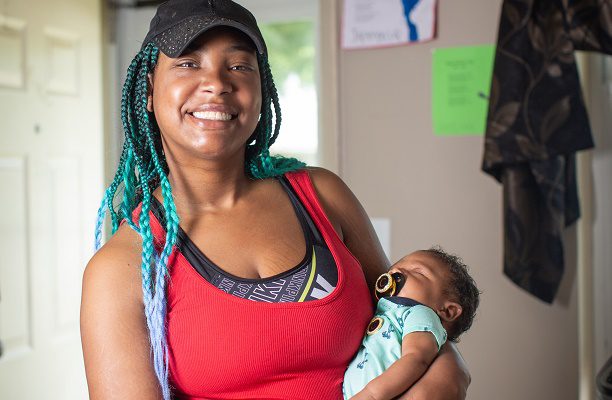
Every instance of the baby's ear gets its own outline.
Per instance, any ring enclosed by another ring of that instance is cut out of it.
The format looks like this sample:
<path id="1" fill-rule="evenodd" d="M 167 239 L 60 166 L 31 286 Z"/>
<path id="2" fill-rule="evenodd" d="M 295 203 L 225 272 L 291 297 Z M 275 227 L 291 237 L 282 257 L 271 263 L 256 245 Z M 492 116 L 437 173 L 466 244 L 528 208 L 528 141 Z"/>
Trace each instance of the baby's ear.
<path id="1" fill-rule="evenodd" d="M 458 303 L 450 301 L 446 301 L 444 304 L 442 309 L 437 310 L 438 315 L 442 320 L 447 322 L 451 322 L 457 319 L 462 313 L 462 307 Z"/>

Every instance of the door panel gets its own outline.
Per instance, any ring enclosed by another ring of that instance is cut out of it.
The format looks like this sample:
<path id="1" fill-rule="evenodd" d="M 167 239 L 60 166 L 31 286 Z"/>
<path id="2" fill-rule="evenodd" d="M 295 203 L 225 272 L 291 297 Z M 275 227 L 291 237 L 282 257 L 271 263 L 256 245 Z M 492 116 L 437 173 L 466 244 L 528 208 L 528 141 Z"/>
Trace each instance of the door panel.
<path id="1" fill-rule="evenodd" d="M 13 158 L 0 158 L 0 188 L 13 188 L 0 197 L 0 210 L 10 210 L 10 212 L 0 212 L 0 253 L 3 259 L 2 264 L 8 267 L 0 269 L 0 309 L 3 317 L 0 321 L 0 339 L 2 340 L 5 357 L 9 357 L 13 353 L 21 353 L 31 350 L 31 308 L 30 297 L 28 291 L 29 287 L 28 240 L 28 228 L 26 206 L 27 202 L 26 187 L 26 158 Z"/>
<path id="2" fill-rule="evenodd" d="M 0 8 L 0 145 L 0 305 L 0 339 L 4 348 L 0 360 L 0 399 L 86 399 L 87 395 L 79 332 L 79 308 L 82 272 L 87 261 L 91 256 L 96 209 L 102 192 L 103 178 L 102 73 L 101 0 L 5 0 Z"/>

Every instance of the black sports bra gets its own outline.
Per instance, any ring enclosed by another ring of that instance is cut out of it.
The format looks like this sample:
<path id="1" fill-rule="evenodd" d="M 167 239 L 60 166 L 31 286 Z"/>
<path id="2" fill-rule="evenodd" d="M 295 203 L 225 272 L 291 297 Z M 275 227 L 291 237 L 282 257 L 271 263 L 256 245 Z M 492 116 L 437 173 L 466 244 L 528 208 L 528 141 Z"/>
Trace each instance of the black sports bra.
<path id="1" fill-rule="evenodd" d="M 182 254 L 197 272 L 209 282 L 218 288 L 232 295 L 254 301 L 269 302 L 300 302 L 321 299 L 332 293 L 337 284 L 338 276 L 337 266 L 329 249 L 307 211 L 294 192 L 290 184 L 285 177 L 278 177 L 279 181 L 287 193 L 302 227 L 306 244 L 306 252 L 302 261 L 294 267 L 280 274 L 262 279 L 248 279 L 235 276 L 226 272 L 214 263 L 195 245 L 184 231 L 179 226 L 177 245 Z M 151 209 L 158 220 L 164 226 L 165 220 L 162 215 L 162 206 L 155 197 Z"/>

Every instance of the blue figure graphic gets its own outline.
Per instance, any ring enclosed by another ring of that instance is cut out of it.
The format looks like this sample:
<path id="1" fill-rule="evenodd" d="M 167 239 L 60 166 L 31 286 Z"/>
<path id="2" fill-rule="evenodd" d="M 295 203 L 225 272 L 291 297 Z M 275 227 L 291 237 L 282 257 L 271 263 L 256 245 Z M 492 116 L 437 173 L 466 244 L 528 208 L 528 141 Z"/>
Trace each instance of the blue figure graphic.
<path id="1" fill-rule="evenodd" d="M 413 10 L 420 0 L 402 0 L 404 11 L 405 17 L 408 25 L 409 31 L 409 40 L 412 42 L 418 40 L 418 34 L 416 25 L 411 21 L 410 15 Z"/>
<path id="2" fill-rule="evenodd" d="M 394 326 L 390 324 L 388 330 L 382 333 L 382 336 L 387 339 L 390 339 L 391 335 L 391 333 L 395 331 Z"/>
<path id="3" fill-rule="evenodd" d="M 364 364 L 368 361 L 367 357 L 368 355 L 367 350 L 364 354 L 364 356 L 363 360 L 359 363 L 357 364 L 357 368 L 362 369 L 364 368 Z"/>
<path id="4" fill-rule="evenodd" d="M 398 322 L 400 329 L 402 329 L 403 331 L 405 320 L 405 318 L 407 318 L 411 311 L 410 309 L 409 309 L 404 316 L 404 317 L 399 319 Z M 399 305 L 398 306 L 399 308 Z"/>

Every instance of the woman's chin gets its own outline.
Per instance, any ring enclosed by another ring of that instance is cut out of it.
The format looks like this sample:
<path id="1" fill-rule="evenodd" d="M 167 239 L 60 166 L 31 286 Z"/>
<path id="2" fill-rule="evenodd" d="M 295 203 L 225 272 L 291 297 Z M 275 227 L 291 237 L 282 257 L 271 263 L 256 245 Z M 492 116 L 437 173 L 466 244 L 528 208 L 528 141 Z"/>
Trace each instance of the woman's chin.
<path id="1" fill-rule="evenodd" d="M 227 163 L 229 162 L 244 163 L 244 155 L 246 143 L 242 143 L 242 145 L 235 143 L 229 144 L 224 141 L 214 141 L 210 140 L 203 144 L 196 144 L 189 147 L 189 157 L 206 162 L 212 162 Z"/>

